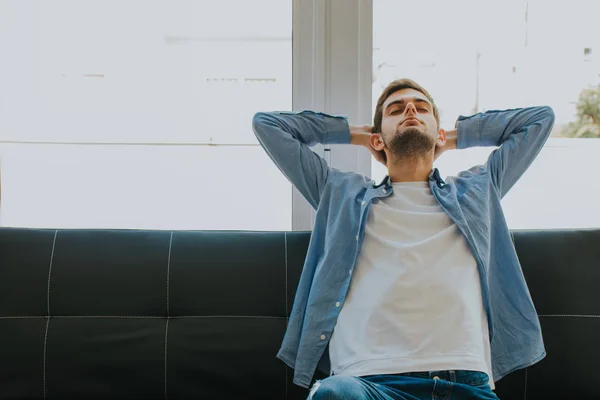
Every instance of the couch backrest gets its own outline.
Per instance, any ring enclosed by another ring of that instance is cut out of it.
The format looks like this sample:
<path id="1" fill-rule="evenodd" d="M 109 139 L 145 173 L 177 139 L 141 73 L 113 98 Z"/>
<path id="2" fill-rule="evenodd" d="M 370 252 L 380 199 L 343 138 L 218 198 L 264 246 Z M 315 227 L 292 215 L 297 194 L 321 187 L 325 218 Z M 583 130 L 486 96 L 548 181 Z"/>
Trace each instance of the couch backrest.
<path id="1" fill-rule="evenodd" d="M 83 397 L 88 398 L 306 399 L 307 391 L 292 384 L 292 371 L 275 357 L 284 333 L 309 240 L 309 232 L 241 232 L 97 230 L 45 230 L 0 228 L 0 398 L 62 399 Z M 498 383 L 498 395 L 503 399 L 570 398 L 600 398 L 594 364 L 600 357 L 599 335 L 600 331 L 600 230 L 581 231 L 532 231 L 514 232 L 515 244 L 540 317 L 549 356 L 531 369 L 516 371 Z"/>

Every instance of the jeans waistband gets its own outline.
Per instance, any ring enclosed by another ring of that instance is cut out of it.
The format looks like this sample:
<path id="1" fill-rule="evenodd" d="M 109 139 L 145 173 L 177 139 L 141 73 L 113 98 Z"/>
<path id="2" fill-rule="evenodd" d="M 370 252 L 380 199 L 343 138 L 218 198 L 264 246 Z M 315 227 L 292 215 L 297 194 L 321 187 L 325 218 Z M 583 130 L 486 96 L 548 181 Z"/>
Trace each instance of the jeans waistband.
<path id="1" fill-rule="evenodd" d="M 477 371 L 457 370 L 441 370 L 439 371 L 415 372 L 403 373 L 397 375 L 403 376 L 407 376 L 428 379 L 439 379 L 462 384 L 473 385 L 477 386 L 489 383 L 489 378 L 486 373 Z"/>

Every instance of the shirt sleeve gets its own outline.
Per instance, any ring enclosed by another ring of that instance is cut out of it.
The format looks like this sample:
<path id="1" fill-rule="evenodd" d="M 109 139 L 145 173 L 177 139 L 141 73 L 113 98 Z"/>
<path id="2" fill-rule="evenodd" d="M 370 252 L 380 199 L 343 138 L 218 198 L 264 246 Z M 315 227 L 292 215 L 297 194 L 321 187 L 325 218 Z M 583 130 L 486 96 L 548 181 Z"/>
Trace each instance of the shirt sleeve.
<path id="1" fill-rule="evenodd" d="M 526 171 L 543 147 L 551 133 L 555 118 L 553 110 L 547 106 L 541 106 L 506 110 L 493 110 L 471 116 L 460 116 L 457 121 L 457 149 L 479 146 L 500 146 L 490 154 L 487 162 L 487 169 L 496 188 L 502 198 Z"/>
<path id="2" fill-rule="evenodd" d="M 253 130 L 259 142 L 268 155 L 286 177 L 299 191 L 313 207 L 317 208 L 324 188 L 331 170 L 326 161 L 309 148 L 317 144 L 350 144 L 349 126 L 346 117 L 336 116 L 309 111 L 301 112 L 261 112 L 254 115 L 253 122 Z"/>

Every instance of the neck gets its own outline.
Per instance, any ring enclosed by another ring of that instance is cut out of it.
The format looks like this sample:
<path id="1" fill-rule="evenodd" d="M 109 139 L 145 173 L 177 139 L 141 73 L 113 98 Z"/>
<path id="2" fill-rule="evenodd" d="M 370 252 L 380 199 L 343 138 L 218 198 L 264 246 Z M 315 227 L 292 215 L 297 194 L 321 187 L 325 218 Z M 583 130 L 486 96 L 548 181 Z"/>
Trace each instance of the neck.
<path id="1" fill-rule="evenodd" d="M 391 161 L 387 163 L 388 171 L 388 175 L 390 176 L 391 182 L 406 182 L 427 181 L 433 168 L 433 153 L 423 156 L 399 159 L 387 158 Z"/>

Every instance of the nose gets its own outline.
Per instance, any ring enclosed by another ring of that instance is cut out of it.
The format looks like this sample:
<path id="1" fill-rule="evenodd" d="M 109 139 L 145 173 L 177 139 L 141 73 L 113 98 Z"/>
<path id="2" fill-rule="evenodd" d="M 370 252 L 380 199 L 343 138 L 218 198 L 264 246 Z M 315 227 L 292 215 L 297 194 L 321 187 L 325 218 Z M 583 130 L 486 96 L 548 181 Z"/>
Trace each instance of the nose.
<path id="1" fill-rule="evenodd" d="M 417 114 L 417 110 L 416 107 L 413 102 L 410 102 L 406 105 L 405 110 L 404 110 L 406 115 L 415 115 Z"/>

